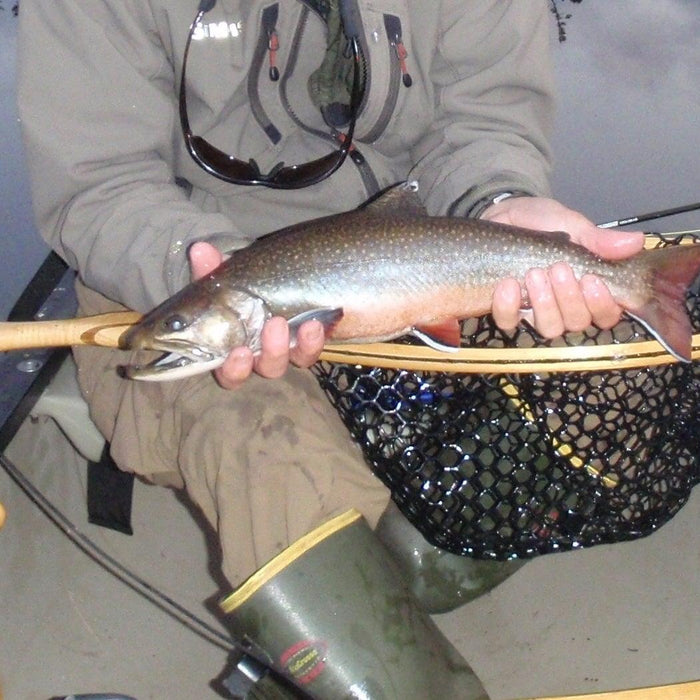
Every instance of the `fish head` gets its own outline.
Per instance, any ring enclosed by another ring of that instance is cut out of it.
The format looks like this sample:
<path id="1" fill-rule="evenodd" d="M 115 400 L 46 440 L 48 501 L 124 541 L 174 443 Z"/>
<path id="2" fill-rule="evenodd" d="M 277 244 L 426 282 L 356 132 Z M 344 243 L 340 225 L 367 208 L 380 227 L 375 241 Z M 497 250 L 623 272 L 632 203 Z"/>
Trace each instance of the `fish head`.
<path id="1" fill-rule="evenodd" d="M 122 335 L 119 342 L 122 349 L 163 351 L 164 355 L 148 364 L 122 366 L 119 373 L 126 378 L 149 381 L 161 381 L 184 378 L 215 369 L 220 366 L 233 348 L 247 345 L 254 353 L 260 350 L 260 334 L 265 321 L 270 315 L 261 299 L 242 290 L 218 288 L 212 292 L 194 283 L 156 307 Z"/>

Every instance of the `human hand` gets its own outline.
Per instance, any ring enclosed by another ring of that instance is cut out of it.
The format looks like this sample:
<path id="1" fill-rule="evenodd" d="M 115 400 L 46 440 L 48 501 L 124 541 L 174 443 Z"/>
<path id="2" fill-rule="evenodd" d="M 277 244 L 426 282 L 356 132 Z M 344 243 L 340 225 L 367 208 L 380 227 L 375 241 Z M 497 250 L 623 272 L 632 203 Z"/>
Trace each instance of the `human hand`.
<path id="1" fill-rule="evenodd" d="M 239 386 L 254 372 L 268 378 L 279 378 L 285 373 L 290 363 L 300 367 L 308 367 L 316 362 L 324 344 L 323 325 L 318 321 L 312 320 L 301 325 L 297 333 L 297 341 L 294 348 L 289 348 L 289 329 L 286 320 L 281 317 L 273 317 L 265 323 L 261 336 L 262 349 L 259 355 L 254 356 L 249 347 L 241 347 L 232 349 L 223 365 L 214 370 L 215 377 L 222 388 L 233 389 Z M 193 278 L 197 279 L 209 273 L 222 262 L 224 256 L 213 246 L 204 242 L 197 242 L 189 248 L 189 257 Z"/>
<path id="2" fill-rule="evenodd" d="M 581 331 L 593 324 L 604 329 L 611 328 L 619 321 L 622 311 L 601 279 L 589 273 L 577 280 L 570 266 L 565 263 L 557 263 L 546 269 L 531 269 L 526 274 L 525 283 L 532 310 L 534 328 L 545 338 L 557 337 L 567 331 Z M 547 231 L 566 231 L 574 242 L 582 245 L 600 257 L 612 260 L 626 258 L 642 250 L 644 238 L 642 232 L 625 232 L 600 229 L 583 215 L 552 199 L 540 197 L 512 197 L 504 200 L 486 209 L 481 218 L 531 229 Z M 514 330 L 521 318 L 521 287 L 516 279 L 506 279 L 499 282 L 494 293 L 492 312 L 497 325 L 504 330 Z"/>

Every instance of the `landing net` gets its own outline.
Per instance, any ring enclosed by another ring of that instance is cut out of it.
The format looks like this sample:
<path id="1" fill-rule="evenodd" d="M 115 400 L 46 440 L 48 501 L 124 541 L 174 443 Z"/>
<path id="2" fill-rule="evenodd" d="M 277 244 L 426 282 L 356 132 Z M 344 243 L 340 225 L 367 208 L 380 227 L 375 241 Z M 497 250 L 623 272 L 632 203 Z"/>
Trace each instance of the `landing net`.
<path id="1" fill-rule="evenodd" d="M 317 378 L 378 477 L 387 485 L 400 509 L 428 541 L 451 552 L 489 559 L 527 558 L 540 554 L 640 538 L 658 529 L 679 511 L 700 479 L 700 362 L 667 364 L 631 369 L 616 369 L 612 360 L 609 370 L 566 372 L 558 364 L 556 371 L 533 374 L 461 374 L 370 368 L 323 362 L 314 367 Z M 463 323 L 463 345 L 497 349 L 634 343 L 652 338 L 639 323 L 625 319 L 609 332 L 593 329 L 545 342 L 526 325 L 514 333 L 502 333 L 488 316 Z M 699 280 L 686 299 L 696 334 L 700 331 Z M 654 235 L 655 247 L 700 240 L 696 233 L 669 238 Z"/>

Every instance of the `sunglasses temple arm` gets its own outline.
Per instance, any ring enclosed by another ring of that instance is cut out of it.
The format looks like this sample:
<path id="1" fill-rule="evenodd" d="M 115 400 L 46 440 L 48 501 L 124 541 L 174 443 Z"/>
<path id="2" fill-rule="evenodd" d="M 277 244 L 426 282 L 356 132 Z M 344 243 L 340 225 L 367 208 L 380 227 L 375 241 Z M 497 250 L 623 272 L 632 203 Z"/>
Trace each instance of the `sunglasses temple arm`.
<path id="1" fill-rule="evenodd" d="M 192 135 L 187 113 L 186 100 L 186 68 L 189 50 L 194 32 L 197 25 L 201 20 L 204 13 L 214 6 L 216 0 L 202 0 L 199 7 L 197 14 L 191 24 L 184 50 L 179 93 L 179 114 L 181 127 L 186 139 L 190 139 Z"/>

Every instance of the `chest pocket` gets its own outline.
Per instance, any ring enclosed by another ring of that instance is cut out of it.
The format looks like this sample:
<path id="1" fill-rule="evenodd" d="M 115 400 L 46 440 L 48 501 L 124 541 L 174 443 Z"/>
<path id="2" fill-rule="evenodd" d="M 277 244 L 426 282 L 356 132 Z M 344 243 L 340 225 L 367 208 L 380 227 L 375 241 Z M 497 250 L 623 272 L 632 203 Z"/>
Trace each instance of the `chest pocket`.
<path id="1" fill-rule="evenodd" d="M 329 3 L 301 2 L 290 12 L 282 3 L 274 3 L 264 8 L 260 16 L 257 41 L 248 78 L 248 96 L 255 119 L 273 145 L 282 138 L 283 125 L 276 123 L 275 107 L 264 106 L 267 102 L 261 95 L 269 95 L 271 86 L 275 86 L 286 113 L 298 126 L 320 136 L 318 119 L 304 117 L 305 110 L 298 105 L 299 95 L 292 95 L 287 80 L 306 60 L 310 51 L 317 67 L 319 63 L 319 48 L 333 32 L 332 20 L 327 29 L 328 14 L 318 11 Z M 385 131 L 402 99 L 402 91 L 410 90 L 413 80 L 410 72 L 409 17 L 403 2 L 361 3 L 356 0 L 345 0 L 357 4 L 360 11 L 360 41 L 363 63 L 362 72 L 365 89 L 354 138 L 359 142 L 371 143 L 378 140 Z M 338 56 L 338 69 L 332 76 L 343 83 L 335 92 L 339 94 L 348 93 L 352 70 L 342 68 L 342 57 Z M 336 45 L 327 47 L 326 61 L 320 63 L 330 65 L 336 60 L 329 54 L 343 50 Z M 342 118 L 329 118 L 325 111 L 326 123 L 340 129 L 346 125 Z M 305 91 L 303 99 L 310 103 L 316 96 Z M 316 104 L 316 117 L 323 111 Z M 297 82 L 295 90 L 302 86 Z M 286 118 L 278 121 L 289 122 Z"/>

